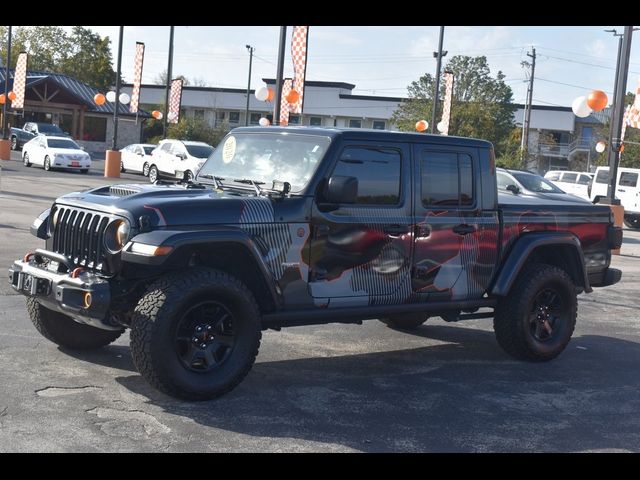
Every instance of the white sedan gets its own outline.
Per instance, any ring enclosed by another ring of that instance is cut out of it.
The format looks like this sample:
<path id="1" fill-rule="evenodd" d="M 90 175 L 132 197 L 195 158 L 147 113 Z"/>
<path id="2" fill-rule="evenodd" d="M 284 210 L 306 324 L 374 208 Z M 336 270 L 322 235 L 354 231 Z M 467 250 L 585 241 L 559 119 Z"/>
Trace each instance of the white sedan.
<path id="1" fill-rule="evenodd" d="M 29 168 L 32 164 L 37 165 L 42 165 L 46 171 L 56 168 L 67 169 L 78 169 L 83 173 L 87 173 L 91 165 L 91 160 L 90 155 L 71 139 L 67 137 L 45 136 L 41 135 L 34 138 L 25 144 L 23 148 L 23 164 Z"/>
<path id="2" fill-rule="evenodd" d="M 120 150 L 121 154 L 121 172 L 132 172 L 141 173 L 145 176 L 149 176 L 149 169 L 151 156 L 151 152 L 155 149 L 157 145 L 147 144 L 131 144 Z"/>

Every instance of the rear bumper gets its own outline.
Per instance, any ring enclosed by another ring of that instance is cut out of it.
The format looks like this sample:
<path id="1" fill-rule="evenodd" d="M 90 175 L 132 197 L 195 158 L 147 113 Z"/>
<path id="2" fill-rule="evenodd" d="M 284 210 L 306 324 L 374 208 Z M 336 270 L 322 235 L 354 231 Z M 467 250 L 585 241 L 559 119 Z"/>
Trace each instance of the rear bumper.
<path id="1" fill-rule="evenodd" d="M 72 278 L 69 273 L 61 273 L 45 268 L 42 257 L 34 256 L 27 262 L 19 260 L 15 261 L 9 271 L 9 281 L 14 290 L 23 295 L 36 298 L 39 303 L 52 310 L 68 315 L 78 322 L 104 329 L 113 330 L 123 328 L 119 325 L 113 324 L 110 321 L 109 309 L 111 297 L 111 290 L 109 281 L 85 271 L 76 278 Z"/>
<path id="2" fill-rule="evenodd" d="M 591 287 L 604 287 L 616 284 L 620 281 L 622 273 L 621 270 L 613 268 L 608 268 L 601 272 L 589 274 L 589 279 Z"/>

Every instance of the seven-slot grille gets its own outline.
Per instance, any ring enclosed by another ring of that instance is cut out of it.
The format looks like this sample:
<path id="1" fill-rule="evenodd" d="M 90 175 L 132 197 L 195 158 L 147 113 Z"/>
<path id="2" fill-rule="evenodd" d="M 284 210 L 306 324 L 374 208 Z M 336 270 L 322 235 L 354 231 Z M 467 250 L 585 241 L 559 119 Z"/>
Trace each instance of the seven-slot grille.
<path id="1" fill-rule="evenodd" d="M 75 264 L 100 271 L 104 271 L 108 268 L 105 262 L 107 252 L 104 243 L 104 233 L 110 221 L 109 216 L 68 207 L 57 207 L 57 222 L 52 232 L 53 251 L 69 257 Z"/>

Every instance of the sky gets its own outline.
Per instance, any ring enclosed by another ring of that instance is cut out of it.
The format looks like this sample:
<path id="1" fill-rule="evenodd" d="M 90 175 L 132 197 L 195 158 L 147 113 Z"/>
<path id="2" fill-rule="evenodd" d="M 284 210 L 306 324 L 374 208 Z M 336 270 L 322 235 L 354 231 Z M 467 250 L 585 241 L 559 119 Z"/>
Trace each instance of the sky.
<path id="1" fill-rule="evenodd" d="M 532 60 L 526 55 L 534 46 L 537 54 L 533 99 L 533 104 L 569 106 L 575 98 L 597 89 L 605 91 L 611 100 L 614 84 L 618 38 L 603 30 L 615 28 L 621 34 L 625 28 L 621 26 L 481 26 L 445 26 L 443 50 L 448 51 L 443 64 L 454 55 L 486 56 L 493 76 L 500 70 L 506 75 L 506 81 L 513 91 L 515 103 L 525 103 L 528 75 L 520 62 Z M 432 54 L 437 50 L 440 26 L 310 26 L 308 47 L 307 80 L 344 82 L 356 84 L 353 94 L 401 97 L 407 97 L 407 85 L 425 73 L 435 74 L 436 61 Z M 255 47 L 251 83 L 252 89 L 264 86 L 262 78 L 275 78 L 280 26 L 175 26 L 173 76 L 181 74 L 190 79 L 197 79 L 213 87 L 247 88 L 249 56 L 246 45 Z M 151 83 L 167 66 L 169 34 L 169 26 L 124 26 L 122 73 L 129 83 L 133 77 L 133 56 L 136 41 L 144 42 L 146 46 L 142 83 Z M 640 31 L 633 37 L 627 91 L 634 91 L 640 76 Z M 86 26 L 101 35 L 110 37 L 115 65 L 117 54 L 119 26 Z M 292 27 L 288 27 L 285 76 L 292 76 L 293 71 L 289 47 Z"/>

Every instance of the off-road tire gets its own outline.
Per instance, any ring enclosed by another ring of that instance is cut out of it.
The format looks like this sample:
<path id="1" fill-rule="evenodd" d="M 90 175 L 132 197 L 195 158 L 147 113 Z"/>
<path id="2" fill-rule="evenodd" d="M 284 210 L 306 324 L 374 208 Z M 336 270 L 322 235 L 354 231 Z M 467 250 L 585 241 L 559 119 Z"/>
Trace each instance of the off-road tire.
<path id="1" fill-rule="evenodd" d="M 404 314 L 392 317 L 380 318 L 379 320 L 390 328 L 402 330 L 412 330 L 417 328 L 426 322 L 429 317 L 424 313 L 411 313 L 407 314 Z"/>
<path id="2" fill-rule="evenodd" d="M 564 270 L 552 265 L 537 263 L 531 263 L 522 270 L 508 296 L 500 300 L 496 308 L 493 325 L 498 344 L 510 355 L 517 359 L 537 362 L 551 360 L 560 354 L 569 342 L 574 331 L 577 314 L 577 296 L 575 286 L 571 278 Z M 532 330 L 535 330 L 538 321 L 534 309 L 539 298 L 548 291 L 555 292 L 560 302 L 560 307 L 549 310 L 558 314 L 552 322 L 552 332 L 546 340 L 541 341 Z"/>
<path id="3" fill-rule="evenodd" d="M 203 268 L 193 268 L 188 270 L 167 274 L 153 283 L 138 303 L 133 315 L 130 339 L 132 357 L 137 369 L 152 386 L 169 395 L 186 400 L 209 400 L 227 393 L 240 383 L 251 369 L 259 350 L 261 335 L 261 317 L 259 308 L 251 291 L 237 278 L 218 270 Z M 214 300 L 226 308 L 232 313 L 235 342 L 226 360 L 214 369 L 204 372 L 192 371 L 183 364 L 176 347 L 177 330 L 185 315 L 193 305 Z"/>
<path id="4" fill-rule="evenodd" d="M 46 338 L 62 347 L 74 350 L 86 350 L 99 348 L 107 345 L 119 338 L 125 329 L 115 331 L 105 330 L 90 326 L 78 323 L 71 318 L 61 313 L 49 309 L 43 306 L 32 297 L 26 298 L 26 304 L 29 316 L 36 329 Z"/>

